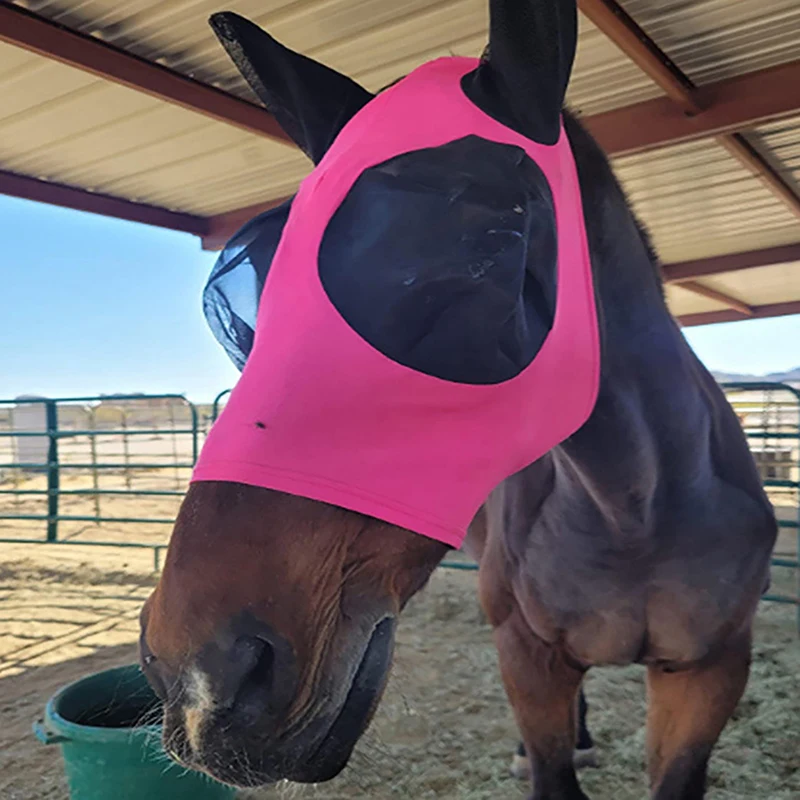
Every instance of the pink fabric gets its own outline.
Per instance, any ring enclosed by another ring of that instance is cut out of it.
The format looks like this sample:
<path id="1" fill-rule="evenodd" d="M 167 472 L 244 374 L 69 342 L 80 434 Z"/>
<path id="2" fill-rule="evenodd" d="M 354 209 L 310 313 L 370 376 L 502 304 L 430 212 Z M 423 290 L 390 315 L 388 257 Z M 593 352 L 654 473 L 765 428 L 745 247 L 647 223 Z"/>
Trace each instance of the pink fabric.
<path id="1" fill-rule="evenodd" d="M 578 181 L 565 131 L 553 147 L 535 143 L 490 118 L 470 102 L 460 88 L 460 78 L 477 65 L 473 59 L 446 58 L 427 63 L 375 98 L 347 124 L 317 168 L 304 180 L 294 201 L 260 301 L 254 348 L 226 407 L 211 430 L 194 471 L 193 481 L 234 481 L 300 495 L 370 515 L 459 548 L 474 515 L 496 485 L 564 440 L 584 423 L 594 406 L 599 381 L 599 350 L 593 287 Z M 317 256 L 325 227 L 363 170 L 403 153 L 444 144 L 470 134 L 523 148 L 544 172 L 553 193 L 558 231 L 558 277 L 556 314 L 551 332 L 533 362 L 515 378 L 496 385 L 466 385 L 435 378 L 395 363 L 373 348 L 349 327 L 326 296 L 318 275 Z"/>

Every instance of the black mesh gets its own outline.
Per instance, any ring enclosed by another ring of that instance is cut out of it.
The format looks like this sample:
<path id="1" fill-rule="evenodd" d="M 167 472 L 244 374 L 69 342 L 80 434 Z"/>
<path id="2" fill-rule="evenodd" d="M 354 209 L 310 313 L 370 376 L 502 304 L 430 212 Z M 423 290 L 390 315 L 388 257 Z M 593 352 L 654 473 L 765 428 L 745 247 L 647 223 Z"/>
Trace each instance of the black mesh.
<path id="1" fill-rule="evenodd" d="M 289 213 L 292 198 L 282 205 L 261 214 L 246 224 L 229 241 L 218 258 L 203 293 L 203 306 L 205 315 L 212 332 L 240 371 L 252 349 L 259 299 L 270 267 Z"/>
<path id="2" fill-rule="evenodd" d="M 362 172 L 327 226 L 319 254 L 319 275 L 327 295 L 342 316 L 359 335 L 387 357 L 414 370 L 446 380 L 471 384 L 496 384 L 516 376 L 532 362 L 552 326 L 556 297 L 556 228 L 553 199 L 545 175 L 523 149 L 470 135 L 438 147 L 422 149 L 398 156 Z"/>

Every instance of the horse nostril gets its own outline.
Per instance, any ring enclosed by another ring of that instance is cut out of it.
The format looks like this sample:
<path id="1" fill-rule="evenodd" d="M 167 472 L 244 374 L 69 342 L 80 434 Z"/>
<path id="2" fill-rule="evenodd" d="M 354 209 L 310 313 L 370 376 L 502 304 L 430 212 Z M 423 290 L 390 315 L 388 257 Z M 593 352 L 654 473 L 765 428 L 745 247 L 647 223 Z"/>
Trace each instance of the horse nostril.
<path id="1" fill-rule="evenodd" d="M 269 641 L 256 637 L 242 637 L 237 642 L 235 648 L 240 659 L 239 680 L 233 699 L 233 707 L 240 713 L 258 714 L 270 709 L 275 679 L 275 650 Z"/>
<path id="2" fill-rule="evenodd" d="M 298 674 L 293 649 L 288 641 L 263 623 L 259 623 L 234 638 L 221 637 L 224 642 L 213 643 L 198 656 L 196 667 L 206 686 L 200 686 L 213 700 L 212 704 L 220 711 L 230 712 L 246 725 L 266 715 L 280 714 L 291 704 L 297 688 Z M 204 691 L 197 690 L 197 695 L 202 697 Z"/>
<path id="3" fill-rule="evenodd" d="M 247 676 L 246 681 L 254 687 L 264 689 L 269 689 L 273 682 L 275 661 L 275 651 L 272 645 L 268 641 L 259 638 L 257 641 L 260 647 L 260 652 L 254 665 Z"/>

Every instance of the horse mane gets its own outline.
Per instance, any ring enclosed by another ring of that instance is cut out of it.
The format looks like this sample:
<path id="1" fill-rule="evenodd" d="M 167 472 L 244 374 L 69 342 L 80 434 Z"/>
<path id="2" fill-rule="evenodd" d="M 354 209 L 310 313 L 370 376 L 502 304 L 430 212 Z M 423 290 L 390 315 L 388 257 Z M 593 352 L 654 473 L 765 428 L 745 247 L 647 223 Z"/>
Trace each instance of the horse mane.
<path id="1" fill-rule="evenodd" d="M 602 208 L 610 199 L 620 207 L 624 207 L 633 222 L 648 259 L 657 278 L 663 295 L 663 278 L 660 259 L 652 241 L 651 234 L 634 210 L 631 202 L 613 170 L 608 156 L 580 121 L 579 117 L 569 109 L 564 109 L 564 124 L 578 168 L 586 218 L 587 230 L 591 224 L 590 208 Z M 595 231 L 595 235 L 606 241 L 616 234 L 603 228 Z"/>

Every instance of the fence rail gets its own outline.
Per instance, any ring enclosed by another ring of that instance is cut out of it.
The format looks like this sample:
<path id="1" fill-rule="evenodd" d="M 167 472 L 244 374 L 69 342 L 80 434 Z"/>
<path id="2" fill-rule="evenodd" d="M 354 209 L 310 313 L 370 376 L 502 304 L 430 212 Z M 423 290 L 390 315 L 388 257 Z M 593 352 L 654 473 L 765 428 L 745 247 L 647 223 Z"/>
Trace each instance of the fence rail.
<path id="1" fill-rule="evenodd" d="M 781 552 L 783 537 L 780 538 L 771 562 L 773 567 L 792 570 L 794 577 L 794 594 L 772 592 L 764 596 L 765 601 L 794 605 L 797 609 L 797 625 L 800 632 L 800 391 L 786 384 L 764 382 L 758 383 L 739 382 L 722 384 L 734 409 L 738 414 L 760 471 L 764 485 L 776 509 L 779 528 L 796 531 L 792 554 Z"/>
<path id="2" fill-rule="evenodd" d="M 188 474 L 196 460 L 199 448 L 200 422 L 197 408 L 181 394 L 127 395 L 0 400 L 0 426 L 5 420 L 7 427 L 0 430 L 0 520 L 5 534 L 9 523 L 17 527 L 36 522 L 45 522 L 44 536 L 1 535 L 0 542 L 48 543 L 147 548 L 153 549 L 154 563 L 158 569 L 160 552 L 166 546 L 163 535 L 156 541 L 133 541 L 86 537 L 84 528 L 64 534 L 64 529 L 78 523 L 90 523 L 92 527 L 140 525 L 168 526 L 174 523 L 172 509 L 149 513 L 106 513 L 103 501 L 117 503 L 125 499 L 138 504 L 145 498 L 178 500 L 184 495 Z M 109 486 L 107 482 L 116 480 L 121 484 Z"/>

